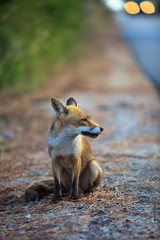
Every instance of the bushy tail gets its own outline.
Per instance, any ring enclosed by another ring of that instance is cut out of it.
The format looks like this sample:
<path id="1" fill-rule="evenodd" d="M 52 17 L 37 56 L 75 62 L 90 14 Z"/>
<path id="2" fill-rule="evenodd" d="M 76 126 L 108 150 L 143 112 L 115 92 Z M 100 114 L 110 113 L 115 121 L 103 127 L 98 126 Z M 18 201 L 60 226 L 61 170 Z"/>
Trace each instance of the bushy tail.
<path id="1" fill-rule="evenodd" d="M 49 179 L 42 180 L 37 182 L 34 182 L 30 187 L 25 190 L 25 197 L 26 201 L 37 201 L 44 196 L 48 195 L 52 193 L 54 193 L 54 182 L 53 178 L 49 178 Z"/>

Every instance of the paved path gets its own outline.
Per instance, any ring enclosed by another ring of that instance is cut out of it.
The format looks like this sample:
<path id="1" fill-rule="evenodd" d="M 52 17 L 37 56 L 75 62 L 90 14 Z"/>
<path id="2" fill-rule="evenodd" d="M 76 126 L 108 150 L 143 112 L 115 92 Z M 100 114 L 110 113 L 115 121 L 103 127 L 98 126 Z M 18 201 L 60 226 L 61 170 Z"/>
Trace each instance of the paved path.
<path id="1" fill-rule="evenodd" d="M 115 16 L 115 17 L 118 23 L 119 21 L 121 28 L 123 36 L 124 35 L 132 49 L 136 59 L 144 71 L 155 85 L 160 93 L 160 16 L 158 15 L 149 16 L 147 15 L 139 15 L 135 16 L 123 15 L 119 14 Z"/>

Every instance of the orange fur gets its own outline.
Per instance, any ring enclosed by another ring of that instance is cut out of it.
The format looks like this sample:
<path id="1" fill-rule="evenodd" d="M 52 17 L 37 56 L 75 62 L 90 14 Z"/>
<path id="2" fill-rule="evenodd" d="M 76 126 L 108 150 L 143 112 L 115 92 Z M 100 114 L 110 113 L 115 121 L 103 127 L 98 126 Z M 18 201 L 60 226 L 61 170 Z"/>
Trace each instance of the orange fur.
<path id="1" fill-rule="evenodd" d="M 51 128 L 49 132 L 49 136 L 48 147 L 49 153 L 52 159 L 52 165 L 54 177 L 57 181 L 58 191 L 56 198 L 60 198 L 61 193 L 60 190 L 60 186 L 61 184 L 68 189 L 67 190 L 72 192 L 72 197 L 76 199 L 78 192 L 90 191 L 99 185 L 102 177 L 102 171 L 98 163 L 94 158 L 88 141 L 85 136 L 80 137 L 81 133 L 78 133 L 79 128 L 88 131 L 99 131 L 98 135 L 102 131 L 98 124 L 91 120 L 91 118 L 83 111 L 75 105 L 64 106 L 60 101 L 55 98 L 52 98 L 52 105 L 58 115 L 53 124 L 55 128 Z M 92 136 L 92 133 L 88 132 L 86 133 Z M 74 187 L 74 177 L 76 182 Z M 55 127 L 58 126 L 58 128 Z"/>

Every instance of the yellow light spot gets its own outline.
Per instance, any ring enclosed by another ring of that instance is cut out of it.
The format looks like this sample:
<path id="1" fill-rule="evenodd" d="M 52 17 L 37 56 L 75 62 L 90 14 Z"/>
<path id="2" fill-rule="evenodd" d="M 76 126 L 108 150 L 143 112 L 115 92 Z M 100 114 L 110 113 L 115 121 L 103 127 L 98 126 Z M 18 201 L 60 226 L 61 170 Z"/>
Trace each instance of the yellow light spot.
<path id="1" fill-rule="evenodd" d="M 124 4 L 124 6 L 125 10 L 130 14 L 136 14 L 140 12 L 140 10 L 139 6 L 136 2 L 130 1 Z"/>
<path id="2" fill-rule="evenodd" d="M 155 7 L 153 3 L 149 1 L 143 1 L 145 2 L 141 2 L 140 5 L 142 11 L 147 14 L 151 14 L 155 12 Z"/>

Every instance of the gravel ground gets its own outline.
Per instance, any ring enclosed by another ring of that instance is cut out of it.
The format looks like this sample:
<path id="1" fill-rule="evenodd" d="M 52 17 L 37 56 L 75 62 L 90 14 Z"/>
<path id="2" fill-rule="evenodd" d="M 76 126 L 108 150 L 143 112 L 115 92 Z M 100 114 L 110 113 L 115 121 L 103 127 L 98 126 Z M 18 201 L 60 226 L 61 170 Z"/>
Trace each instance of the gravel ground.
<path id="1" fill-rule="evenodd" d="M 143 74 L 134 61 L 129 49 L 121 38 L 114 24 L 109 34 L 96 36 L 92 41 L 92 51 L 88 53 L 83 58 L 52 78 L 48 85 L 43 90 L 31 95 L 5 98 L 1 98 L 0 121 L 1 132 L 0 137 L 1 154 L 0 158 L 1 192 L 0 196 L 1 204 L 1 239 L 90 239 L 159 239 L 160 235 L 158 230 L 159 212 L 160 208 L 158 200 L 159 194 L 160 124 L 160 107 L 157 93 L 150 81 Z M 65 102 L 68 97 L 72 96 L 78 101 L 79 106 L 92 116 L 93 120 L 97 121 L 105 130 L 99 138 L 90 141 L 95 155 L 103 169 L 103 178 L 101 186 L 91 195 L 81 195 L 75 203 L 66 195 L 61 202 L 55 204 L 51 202 L 53 195 L 49 195 L 38 202 L 25 202 L 24 192 L 28 185 L 34 181 L 43 179 L 47 177 L 52 177 L 51 164 L 47 151 L 46 144 L 47 132 L 54 116 L 48 100 L 43 100 L 53 95 Z"/>

